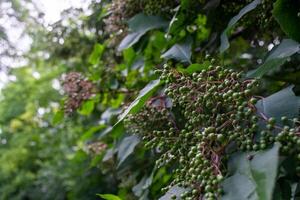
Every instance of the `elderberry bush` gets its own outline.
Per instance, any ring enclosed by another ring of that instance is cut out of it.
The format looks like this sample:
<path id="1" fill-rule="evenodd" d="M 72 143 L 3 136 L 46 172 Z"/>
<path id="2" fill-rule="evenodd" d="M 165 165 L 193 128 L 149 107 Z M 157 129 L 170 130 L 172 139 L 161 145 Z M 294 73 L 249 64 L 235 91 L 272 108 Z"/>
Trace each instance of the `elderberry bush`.
<path id="1" fill-rule="evenodd" d="M 265 149 L 270 146 L 276 141 L 282 143 L 282 153 L 298 156 L 299 149 L 290 147 L 296 144 L 300 144 L 300 140 L 297 134 L 299 130 L 290 127 L 295 125 L 290 123 L 286 117 L 282 117 L 282 123 L 287 126 L 277 126 L 274 118 L 268 118 L 262 113 L 258 113 L 255 105 L 258 99 L 253 96 L 253 90 L 258 86 L 259 81 L 255 79 L 244 79 L 242 73 L 218 66 L 210 66 L 207 70 L 203 70 L 199 73 L 185 74 L 165 65 L 160 77 L 166 83 L 165 96 L 157 97 L 149 101 L 147 105 L 137 114 L 129 115 L 125 121 L 126 125 L 133 133 L 141 135 L 147 147 L 159 149 L 161 156 L 156 162 L 156 168 L 170 164 L 177 167 L 174 171 L 174 180 L 163 190 L 167 190 L 175 185 L 189 189 L 180 196 L 185 200 L 200 199 L 220 199 L 222 192 L 220 185 L 226 175 L 226 162 L 229 152 L 229 148 L 234 151 L 257 151 Z M 162 102 L 171 99 L 172 103 L 171 107 Z M 159 104 L 156 99 L 160 99 Z"/>

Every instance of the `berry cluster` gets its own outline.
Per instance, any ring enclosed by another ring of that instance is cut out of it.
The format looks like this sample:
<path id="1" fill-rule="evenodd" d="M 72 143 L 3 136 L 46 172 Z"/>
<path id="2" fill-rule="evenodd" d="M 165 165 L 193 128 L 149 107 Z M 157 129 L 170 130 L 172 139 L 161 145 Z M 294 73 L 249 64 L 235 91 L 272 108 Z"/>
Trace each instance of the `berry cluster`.
<path id="1" fill-rule="evenodd" d="M 262 0 L 259 4 L 256 9 L 245 18 L 241 20 L 240 24 L 246 26 L 250 27 L 248 26 L 258 25 L 263 28 L 274 26 L 274 21 L 272 13 L 273 8 L 274 0 Z M 242 9 L 249 4 L 253 2 L 252 0 L 245 0 L 243 1 L 237 0 L 233 1 L 221 1 L 220 5 L 223 11 L 226 12 L 225 14 L 230 16 L 238 14 L 240 11 Z"/>
<path id="2" fill-rule="evenodd" d="M 149 141 L 146 145 L 148 147 L 153 147 L 157 145 L 159 147 L 164 145 L 162 144 L 158 144 L 158 139 L 163 136 L 159 134 L 168 134 L 167 130 L 173 127 L 172 118 L 164 102 L 166 100 L 162 97 L 156 97 L 149 101 L 147 105 L 138 113 L 134 115 L 129 115 L 125 120 L 125 124 L 130 131 L 134 134 L 139 134 L 143 136 L 142 140 Z M 159 105 L 155 105 L 157 101 L 159 101 Z M 155 126 L 155 130 L 153 129 Z"/>
<path id="3" fill-rule="evenodd" d="M 104 143 L 100 141 L 97 141 L 87 144 L 87 152 L 94 155 L 98 155 L 107 149 L 107 144 Z"/>
<path id="4" fill-rule="evenodd" d="M 219 199 L 222 193 L 220 184 L 226 171 L 224 162 L 228 159 L 226 153 L 229 146 L 242 151 L 257 151 L 265 149 L 270 146 L 276 141 L 282 144 L 281 152 L 288 154 L 292 154 L 300 159 L 299 148 L 291 148 L 300 142 L 299 129 L 293 128 L 286 117 L 282 117 L 282 123 L 286 125 L 282 127 L 276 126 L 274 118 L 268 118 L 262 113 L 258 113 L 255 106 L 257 99 L 252 96 L 253 89 L 258 86 L 258 81 L 254 79 L 248 80 L 242 80 L 242 73 L 237 73 L 230 69 L 225 69 L 219 66 L 212 67 L 199 73 L 194 73 L 190 75 L 183 74 L 165 65 L 164 69 L 160 71 L 161 77 L 167 84 L 165 91 L 166 96 L 162 96 L 151 99 L 143 110 L 137 114 L 128 116 L 126 120 L 127 127 L 134 133 L 142 135 L 147 147 L 158 148 L 162 154 L 155 166 L 160 167 L 171 162 L 176 163 L 175 177 L 172 183 L 164 189 L 168 190 L 171 186 L 176 185 L 191 189 L 181 195 L 182 199 L 190 200 L 195 199 Z M 258 127 L 259 120 L 265 124 L 265 128 Z M 172 98 L 172 106 L 168 106 L 166 102 Z M 297 127 L 297 119 L 292 126 Z"/>
<path id="5" fill-rule="evenodd" d="M 146 145 L 150 147 L 159 147 L 164 152 L 159 160 L 157 160 L 157 168 L 172 161 L 179 163 L 178 167 L 175 171 L 176 177 L 170 186 L 175 185 L 192 188 L 190 191 L 182 195 L 182 199 L 196 199 L 204 196 L 208 199 L 216 199 L 222 194 L 218 184 L 223 180 L 222 169 L 222 161 L 225 150 L 228 145 L 233 142 L 239 147 L 251 150 L 254 136 L 257 129 L 257 122 L 258 118 L 255 115 L 255 107 L 256 99 L 251 97 L 251 91 L 257 84 L 257 80 L 241 80 L 241 74 L 218 66 L 214 68 L 190 75 L 185 75 L 166 66 L 162 71 L 161 77 L 168 85 L 165 90 L 165 94 L 172 99 L 172 108 L 167 108 L 163 106 L 148 108 L 140 113 L 129 117 L 127 122 L 131 124 L 135 123 L 135 132 L 143 135 L 143 139 L 147 141 Z M 266 148 L 263 144 L 259 148 Z"/>
<path id="6" fill-rule="evenodd" d="M 232 14 L 236 14 L 243 8 L 248 4 L 252 2 L 252 0 L 242 0 L 244 1 L 238 0 L 234 0 L 236 1 L 221 1 L 221 5 L 222 9 L 228 13 Z"/>
<path id="7" fill-rule="evenodd" d="M 173 8 L 178 5 L 178 1 L 170 0 L 113 0 L 108 9 L 110 14 L 104 21 L 105 25 L 105 32 L 109 35 L 110 39 L 109 46 L 114 47 L 123 39 L 127 32 L 127 27 L 126 23 L 128 19 L 139 13 L 143 12 L 147 15 L 154 15 L 169 16 Z"/>
<path id="8" fill-rule="evenodd" d="M 75 72 L 69 72 L 64 79 L 63 84 L 63 88 L 68 97 L 68 98 L 65 104 L 65 113 L 68 114 L 72 113 L 74 111 L 78 108 L 79 108 L 83 101 L 88 99 L 93 95 L 94 85 L 89 81 L 84 78 L 81 73 Z"/>
<path id="9" fill-rule="evenodd" d="M 122 39 L 126 34 L 127 31 L 126 20 L 135 15 L 135 14 L 140 12 L 140 5 L 139 0 L 113 0 L 108 9 L 110 14 L 105 20 L 104 18 L 105 28 L 105 32 L 109 34 L 111 40 L 109 44 L 112 47 L 116 46 Z"/>
<path id="10" fill-rule="evenodd" d="M 166 16 L 170 15 L 171 11 L 179 4 L 179 1 L 173 0 L 143 0 L 143 12 L 148 15 L 157 15 Z"/>

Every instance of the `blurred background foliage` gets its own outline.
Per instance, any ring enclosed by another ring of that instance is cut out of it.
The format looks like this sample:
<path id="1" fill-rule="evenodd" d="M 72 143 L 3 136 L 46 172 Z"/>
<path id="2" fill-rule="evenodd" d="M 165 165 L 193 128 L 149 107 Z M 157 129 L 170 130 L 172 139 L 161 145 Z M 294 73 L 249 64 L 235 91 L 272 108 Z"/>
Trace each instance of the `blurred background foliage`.
<path id="1" fill-rule="evenodd" d="M 24 26 L 24 33 L 32 39 L 32 43 L 28 51 L 20 55 L 9 41 L 5 28 L 0 24 L 1 61 L 22 57 L 25 61 L 23 65 L 12 62 L 1 62 L 1 69 L 11 79 L 1 88 L 0 105 L 0 199 L 100 199 L 96 194 L 114 193 L 124 200 L 139 199 L 159 199 L 163 194 L 160 189 L 168 184 L 172 178 L 172 168 L 153 169 L 158 155 L 156 150 L 145 149 L 138 137 L 130 134 L 130 130 L 125 130 L 122 124 L 114 126 L 120 115 L 138 95 L 140 90 L 157 77 L 154 73 L 154 69 L 160 69 L 167 60 L 171 59 L 178 69 L 185 68 L 192 63 L 199 63 L 212 58 L 221 64 L 245 71 L 253 70 L 262 64 L 273 48 L 281 42 L 283 38 L 291 38 L 299 43 L 299 25 L 299 2 L 290 0 L 263 0 L 259 6 L 242 17 L 240 11 L 253 1 L 161 0 L 114 0 L 90 1 L 88 14 L 81 9 L 68 9 L 63 12 L 59 21 L 46 27 L 40 22 L 44 14 L 37 9 L 37 14 L 32 16 L 24 4 L 36 5 L 29 0 L 5 0 L 0 2 L 0 18 L 12 18 Z M 299 85 L 299 49 L 293 53 L 279 58 L 285 58 L 258 75 L 263 76 L 264 86 L 261 93 L 267 95 L 274 93 L 291 84 Z M 285 16 L 284 1 L 297 8 L 295 12 Z M 67 82 L 70 72 L 76 72 L 77 82 Z M 83 92 L 85 86 L 72 90 L 80 84 L 92 83 L 91 88 Z M 296 19 L 292 27 L 285 24 L 287 18 Z M 230 44 L 230 49 L 220 37 L 225 35 Z M 228 22 L 236 15 L 238 21 L 229 26 Z M 133 17 L 142 12 L 134 21 Z M 111 200 L 116 197 L 104 197 Z M 219 46 L 224 53 L 220 54 Z M 5 9 L 8 5 L 12 9 Z"/>

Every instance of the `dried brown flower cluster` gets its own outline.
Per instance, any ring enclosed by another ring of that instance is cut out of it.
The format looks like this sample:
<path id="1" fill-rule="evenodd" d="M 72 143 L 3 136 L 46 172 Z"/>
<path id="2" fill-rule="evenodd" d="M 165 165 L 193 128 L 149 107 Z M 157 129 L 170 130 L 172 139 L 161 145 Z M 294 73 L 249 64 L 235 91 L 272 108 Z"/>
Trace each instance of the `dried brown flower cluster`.
<path id="1" fill-rule="evenodd" d="M 111 4 L 109 8 L 109 13 L 111 13 L 109 17 L 104 20 L 105 24 L 105 32 L 110 34 L 111 41 L 110 42 L 110 46 L 116 46 L 122 39 L 126 34 L 127 31 L 126 20 L 133 16 L 135 14 L 140 12 L 140 1 L 138 0 L 114 0 Z"/>
<path id="2" fill-rule="evenodd" d="M 63 84 L 63 88 L 68 97 L 68 98 L 65 104 L 65 113 L 68 114 L 72 113 L 74 111 L 78 108 L 79 108 L 83 101 L 87 100 L 88 99 L 93 95 L 93 91 L 94 87 L 92 83 L 84 78 L 81 73 L 75 72 L 69 72 L 64 79 Z"/>
<path id="3" fill-rule="evenodd" d="M 170 16 L 171 11 L 179 4 L 179 0 L 113 0 L 109 8 L 109 13 L 110 13 L 109 17 L 104 20 L 105 24 L 105 32 L 109 34 L 111 39 L 109 45 L 114 48 L 124 37 L 126 35 L 127 29 L 126 21 L 135 15 L 142 12 L 147 15 L 151 15 Z"/>
<path id="4" fill-rule="evenodd" d="M 165 17 L 169 17 L 173 9 L 180 4 L 180 1 L 178 0 L 142 0 L 143 2 L 143 12 L 148 15 L 159 15 Z"/>
<path id="5" fill-rule="evenodd" d="M 87 145 L 87 148 L 88 152 L 92 153 L 93 154 L 97 154 L 95 155 L 99 154 L 105 150 L 106 150 L 107 146 L 108 145 L 104 143 L 99 141 L 98 141 L 91 143 Z"/>

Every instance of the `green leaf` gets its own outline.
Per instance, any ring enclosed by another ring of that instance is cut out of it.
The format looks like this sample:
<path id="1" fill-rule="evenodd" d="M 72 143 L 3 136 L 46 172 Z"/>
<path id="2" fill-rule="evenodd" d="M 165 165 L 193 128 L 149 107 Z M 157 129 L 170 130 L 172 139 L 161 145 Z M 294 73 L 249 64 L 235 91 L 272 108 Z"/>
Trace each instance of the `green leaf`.
<path id="1" fill-rule="evenodd" d="M 208 69 L 209 65 L 210 67 L 210 62 L 206 61 L 201 64 L 195 63 L 197 64 L 192 64 L 185 69 L 183 68 L 178 69 L 179 71 L 184 73 L 193 74 L 195 72 L 199 72 L 205 69 Z"/>
<path id="2" fill-rule="evenodd" d="M 167 193 L 166 194 L 159 198 L 159 200 L 169 200 L 173 198 L 171 197 L 175 195 L 178 198 L 175 198 L 179 200 L 181 199 L 180 195 L 185 192 L 189 190 L 188 189 L 182 188 L 176 185 L 172 187 L 167 191 Z"/>
<path id="3" fill-rule="evenodd" d="M 269 61 L 273 59 L 284 58 L 288 57 L 294 54 L 300 50 L 300 44 L 297 42 L 293 40 L 289 39 L 283 39 L 282 41 L 277 47 L 273 49 L 267 58 L 266 61 Z"/>
<path id="4" fill-rule="evenodd" d="M 249 4 L 242 9 L 241 9 L 239 13 L 230 20 L 226 28 L 221 35 L 221 39 L 220 52 L 222 53 L 227 49 L 228 49 L 230 45 L 228 39 L 228 33 L 234 26 L 243 16 L 257 7 L 261 2 L 261 0 L 255 0 Z"/>
<path id="5" fill-rule="evenodd" d="M 295 200 L 298 198 L 292 197 L 292 187 L 291 189 L 292 184 L 291 182 L 283 178 L 279 178 L 279 180 L 277 180 L 277 182 L 274 193 L 274 197 L 273 200 L 283 200 L 288 199 L 288 200 L 292 199 Z M 296 189 L 295 187 L 294 189 Z"/>
<path id="6" fill-rule="evenodd" d="M 97 64 L 102 55 L 105 48 L 105 46 L 101 44 L 95 44 L 94 47 L 93 51 L 89 57 L 89 63 L 94 65 Z"/>
<path id="7" fill-rule="evenodd" d="M 147 190 L 150 186 L 152 184 L 154 172 L 154 170 L 149 177 L 145 176 L 141 179 L 139 183 L 132 188 L 133 193 L 138 197 L 142 196 L 144 194 L 145 190 Z"/>
<path id="8" fill-rule="evenodd" d="M 220 199 L 223 200 L 258 200 L 258 198 L 256 194 L 254 194 L 255 192 L 255 186 L 251 180 L 251 179 L 244 175 L 239 173 L 237 173 L 235 174 L 224 181 L 223 185 L 223 189 L 225 193 L 225 195 Z"/>
<path id="9" fill-rule="evenodd" d="M 277 174 L 277 171 L 279 163 L 279 151 L 280 145 L 278 144 L 274 144 L 273 148 L 270 149 L 259 153 L 255 155 L 254 156 L 250 163 L 252 175 L 253 178 L 256 183 L 257 187 L 256 189 L 259 197 L 262 199 L 267 200 L 271 200 L 275 186 Z"/>
<path id="10" fill-rule="evenodd" d="M 280 81 L 286 82 L 291 84 L 300 85 L 300 71 L 297 71 L 293 72 L 286 72 L 278 74 L 272 74 L 272 79 Z"/>
<path id="11" fill-rule="evenodd" d="M 101 161 L 102 160 L 104 155 L 103 156 L 103 152 L 101 152 L 101 153 L 93 157 L 91 161 L 90 162 L 89 167 L 92 168 L 96 167 Z"/>
<path id="12" fill-rule="evenodd" d="M 82 150 L 77 150 L 79 151 L 76 151 L 75 155 L 73 155 L 71 159 L 72 161 L 72 162 L 76 163 L 80 163 L 84 162 L 87 158 L 87 156 L 88 156 L 86 152 Z"/>
<path id="13" fill-rule="evenodd" d="M 106 162 L 112 159 L 114 155 L 115 151 L 113 148 L 111 148 L 107 150 L 103 157 L 102 162 Z"/>
<path id="14" fill-rule="evenodd" d="M 173 10 L 176 11 L 171 20 L 168 26 L 168 30 L 166 34 L 167 35 L 169 35 L 170 32 L 172 27 L 175 23 L 176 22 L 178 21 L 178 16 L 181 6 L 180 4 L 179 6 L 178 6 Z"/>
<path id="15" fill-rule="evenodd" d="M 279 151 L 280 145 L 276 142 L 272 148 L 264 151 L 259 152 L 241 153 L 237 153 L 231 156 L 228 165 L 228 169 L 231 176 L 224 181 L 222 185 L 225 193 L 221 200 L 271 200 L 275 186 L 279 161 Z M 248 160 L 251 155 L 252 159 Z"/>
<path id="16" fill-rule="evenodd" d="M 176 44 L 173 46 L 162 55 L 161 57 L 165 59 L 174 59 L 183 62 L 190 63 L 191 65 L 191 48 L 192 42 L 189 38 L 185 43 L 180 44 Z"/>
<path id="17" fill-rule="evenodd" d="M 259 68 L 254 71 L 249 73 L 247 76 L 250 77 L 260 77 L 262 76 L 271 70 L 279 67 L 285 63 L 288 58 L 299 51 L 300 51 L 300 44 L 297 42 L 290 39 L 284 39 L 278 46 L 272 49 L 265 61 Z"/>
<path id="18" fill-rule="evenodd" d="M 220 3 L 221 0 L 211 0 L 207 2 L 203 8 L 205 10 L 212 10 L 218 7 Z"/>
<path id="19" fill-rule="evenodd" d="M 144 32 L 137 32 L 129 33 L 121 42 L 118 48 L 118 51 L 121 51 L 132 46 L 139 41 L 139 40 L 146 32 L 146 31 Z"/>
<path id="20" fill-rule="evenodd" d="M 124 123 L 123 125 L 122 121 L 117 122 L 114 126 L 110 126 L 101 132 L 99 138 L 103 138 L 108 134 L 113 137 L 115 138 L 119 138 L 119 136 L 121 136 L 124 132 Z"/>
<path id="21" fill-rule="evenodd" d="M 136 32 L 155 29 L 156 28 L 167 27 L 168 23 L 167 21 L 162 18 L 158 16 L 151 16 L 140 13 L 131 18 L 128 22 L 129 28 L 130 30 Z"/>
<path id="22" fill-rule="evenodd" d="M 61 110 L 57 111 L 54 115 L 54 116 L 52 120 L 52 124 L 55 125 L 59 124 L 61 121 L 62 123 L 62 121 L 64 117 L 64 111 Z"/>
<path id="23" fill-rule="evenodd" d="M 113 118 L 120 114 L 122 110 L 119 108 L 114 108 L 110 107 L 106 109 L 101 115 L 101 120 L 102 120 L 107 123 L 108 122 Z"/>
<path id="24" fill-rule="evenodd" d="M 147 178 L 148 177 L 144 176 L 137 185 L 135 185 L 132 189 L 133 192 L 135 196 L 139 197 L 142 196 L 142 195 L 144 191 L 143 186 L 144 186 L 147 180 Z"/>
<path id="25" fill-rule="evenodd" d="M 133 70 L 137 70 L 142 69 L 145 65 L 145 61 L 142 59 L 137 59 L 131 66 L 130 68 Z"/>
<path id="26" fill-rule="evenodd" d="M 273 59 L 269 61 L 265 62 L 260 66 L 256 69 L 251 71 L 248 72 L 250 73 L 247 73 L 247 77 L 252 78 L 257 77 L 261 77 L 265 74 L 273 69 L 275 69 L 281 66 L 286 62 L 287 58 L 282 58 L 284 59 Z"/>
<path id="27" fill-rule="evenodd" d="M 115 195 L 111 194 L 98 194 L 96 195 L 106 200 L 123 200 L 121 198 Z"/>
<path id="28" fill-rule="evenodd" d="M 145 103 L 158 88 L 158 85 L 159 87 L 161 83 L 160 80 L 154 80 L 147 84 L 146 87 L 141 90 L 138 96 L 130 105 L 122 114 L 120 117 L 118 123 L 117 121 L 117 125 L 119 123 L 129 114 L 137 113 L 144 105 Z"/>
<path id="29" fill-rule="evenodd" d="M 80 137 L 80 141 L 85 141 L 89 139 L 97 132 L 107 127 L 105 126 L 107 125 L 102 124 L 94 127 L 89 128 L 86 132 L 82 133 L 84 134 Z"/>
<path id="30" fill-rule="evenodd" d="M 286 116 L 289 118 L 294 118 L 299 116 L 300 101 L 300 97 L 296 96 L 295 95 L 293 91 L 293 86 L 290 86 L 268 97 L 262 99 L 257 102 L 256 107 L 258 111 L 258 112 L 262 113 L 268 117 L 273 117 L 277 119 L 279 121 L 282 116 Z"/>
<path id="31" fill-rule="evenodd" d="M 300 42 L 300 20 L 298 16 L 299 9 L 300 5 L 300 1 L 286 0 L 278 0 L 274 3 L 273 14 L 274 16 L 283 31 L 291 38 L 299 42 Z"/>
<path id="32" fill-rule="evenodd" d="M 80 109 L 77 111 L 82 115 L 87 115 L 91 114 L 94 109 L 95 105 L 95 104 L 94 100 L 87 100 L 89 101 L 85 101 L 82 105 Z"/>
<path id="33" fill-rule="evenodd" d="M 131 31 L 121 42 L 118 48 L 119 51 L 130 47 L 139 41 L 139 40 L 144 34 L 150 30 L 159 28 L 163 28 L 168 26 L 168 22 L 167 22 L 163 19 L 161 17 L 155 16 L 149 16 L 142 14 L 138 14 L 131 18 L 128 23 L 129 27 Z"/>
<path id="34" fill-rule="evenodd" d="M 136 146 L 139 144 L 140 140 L 138 136 L 134 135 L 126 137 L 122 140 L 122 141 L 118 148 L 118 152 L 117 156 L 119 161 L 118 164 L 118 168 L 126 159 L 126 158 L 132 154 Z"/>
<path id="35" fill-rule="evenodd" d="M 188 8 L 190 4 L 190 0 L 181 0 L 180 3 L 180 4 L 183 9 L 187 9 Z"/>
<path id="36" fill-rule="evenodd" d="M 125 62 L 127 66 L 128 69 L 133 63 L 135 59 L 136 55 L 135 50 L 134 52 L 133 48 L 127 48 L 129 49 L 125 49 L 123 52 L 123 57 Z"/>

